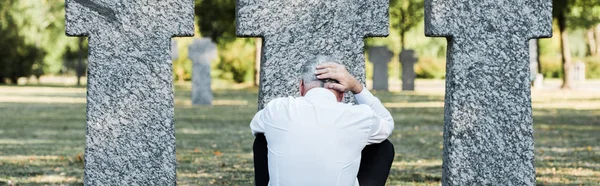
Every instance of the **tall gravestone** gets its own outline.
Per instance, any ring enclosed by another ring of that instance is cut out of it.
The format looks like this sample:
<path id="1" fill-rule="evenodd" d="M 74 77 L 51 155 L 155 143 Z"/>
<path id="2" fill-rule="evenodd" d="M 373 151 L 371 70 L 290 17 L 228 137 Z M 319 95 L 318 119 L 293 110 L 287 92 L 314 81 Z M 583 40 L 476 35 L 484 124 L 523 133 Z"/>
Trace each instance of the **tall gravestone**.
<path id="1" fill-rule="evenodd" d="M 388 91 L 388 64 L 393 56 L 393 52 L 389 50 L 386 46 L 378 46 L 374 47 L 371 47 L 368 52 L 369 56 L 369 61 L 373 62 L 373 90 L 377 90 Z"/>
<path id="2" fill-rule="evenodd" d="M 278 97 L 299 96 L 299 75 L 300 67 L 309 59 L 318 54 L 332 56 L 344 64 L 352 75 L 358 78 L 360 82 L 364 84 L 365 78 L 364 38 L 372 36 L 387 36 L 389 20 L 388 13 L 389 1 L 385 0 L 362 1 L 358 0 L 331 0 L 327 1 L 315 0 L 298 1 L 294 0 L 270 1 L 238 0 L 236 12 L 237 35 L 244 37 L 263 37 L 262 60 L 260 75 L 259 109 L 263 107 L 269 101 Z M 346 94 L 345 102 L 353 102 L 351 94 Z"/>
<path id="3" fill-rule="evenodd" d="M 171 39 L 171 61 L 174 61 L 179 58 L 179 53 L 178 48 L 177 41 L 173 39 Z"/>
<path id="4" fill-rule="evenodd" d="M 415 83 L 416 74 L 414 69 L 414 65 L 418 60 L 414 51 L 415 50 L 403 50 L 400 54 L 400 61 L 402 65 L 402 90 L 405 91 L 413 91 L 415 90 L 415 86 L 414 81 Z"/>
<path id="5" fill-rule="evenodd" d="M 503 0 L 499 1 L 485 0 L 425 0 L 425 35 L 448 38 L 446 87 L 445 101 L 444 140 L 442 185 L 535 185 L 534 150 L 532 119 L 528 39 L 552 36 L 552 0 Z"/>
<path id="6" fill-rule="evenodd" d="M 212 105 L 213 96 L 211 88 L 211 78 L 210 74 L 211 70 L 211 61 L 217 57 L 217 49 L 216 44 L 213 43 L 210 38 L 195 38 L 193 42 L 189 47 L 188 54 L 188 58 L 193 62 L 192 83 L 192 104 L 197 105 Z"/>
<path id="7" fill-rule="evenodd" d="M 127 1 L 115 0 L 94 1 L 90 0 L 66 0 L 66 33 L 70 36 L 89 36 L 89 53 L 87 101 L 86 143 L 84 161 L 84 185 L 175 185 L 176 181 L 175 139 L 173 118 L 174 112 L 172 77 L 172 64 L 170 58 L 170 45 L 172 36 L 192 36 L 194 31 L 194 3 L 189 0 L 131 0 Z"/>

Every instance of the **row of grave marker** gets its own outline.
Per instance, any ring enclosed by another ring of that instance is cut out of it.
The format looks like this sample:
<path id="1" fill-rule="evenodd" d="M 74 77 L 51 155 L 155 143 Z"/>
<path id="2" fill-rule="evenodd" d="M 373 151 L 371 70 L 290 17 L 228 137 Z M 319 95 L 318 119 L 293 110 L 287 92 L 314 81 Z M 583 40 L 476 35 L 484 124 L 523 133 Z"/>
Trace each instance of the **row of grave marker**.
<path id="1" fill-rule="evenodd" d="M 127 0 L 66 0 L 66 31 L 69 36 L 89 36 L 89 55 L 84 185 L 176 185 L 176 174 L 172 64 L 169 58 L 170 38 L 174 36 L 192 36 L 194 31 L 194 2 L 190 0 Z M 552 36 L 551 0 L 425 0 L 425 35 L 433 37 L 447 37 L 448 41 L 442 179 L 443 185 L 535 185 L 535 178 L 528 55 L 528 39 Z M 260 76 L 259 109 L 274 97 L 299 96 L 296 79 L 300 66 L 313 55 L 322 54 L 333 56 L 347 66 L 349 72 L 365 84 L 364 37 L 387 37 L 389 28 L 389 0 L 383 0 L 313 0 L 297 1 L 293 0 L 273 1 L 238 0 L 236 11 L 237 36 L 246 37 L 263 37 L 263 45 Z M 343 101 L 352 102 L 353 98 L 349 93 Z"/>

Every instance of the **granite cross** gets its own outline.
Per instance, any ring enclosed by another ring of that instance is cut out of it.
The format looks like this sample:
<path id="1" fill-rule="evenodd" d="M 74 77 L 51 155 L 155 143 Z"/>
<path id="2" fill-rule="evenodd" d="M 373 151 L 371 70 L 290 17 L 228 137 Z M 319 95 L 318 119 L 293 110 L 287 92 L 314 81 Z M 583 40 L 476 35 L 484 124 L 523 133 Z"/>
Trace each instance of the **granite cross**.
<path id="1" fill-rule="evenodd" d="M 388 0 L 373 0 L 369 1 L 357 0 L 330 0 L 326 1 L 316 0 L 287 0 L 275 1 L 253 0 L 238 0 L 236 13 L 237 21 L 237 35 L 247 37 L 263 37 L 263 45 L 260 76 L 259 110 L 270 100 L 278 97 L 299 96 L 299 76 L 300 67 L 309 59 L 319 54 L 332 56 L 345 65 L 350 73 L 356 77 L 364 84 L 365 78 L 364 59 L 364 37 L 375 36 L 388 36 L 388 10 L 389 4 Z M 351 94 L 346 94 L 345 101 L 349 102 L 353 101 Z"/>
<path id="2" fill-rule="evenodd" d="M 368 53 L 369 55 L 369 61 L 371 61 L 373 65 L 373 83 L 372 89 L 377 90 L 388 91 L 388 64 L 393 56 L 393 52 L 389 50 L 386 46 L 376 46 L 370 48 Z"/>
<path id="3" fill-rule="evenodd" d="M 194 5 L 192 0 L 66 0 L 66 33 L 70 36 L 89 36 L 89 55 L 87 101 L 86 143 L 84 161 L 84 185 L 176 185 L 175 141 L 173 117 L 174 113 L 172 78 L 172 64 L 170 56 L 171 36 L 192 36 L 194 31 Z"/>
<path id="4" fill-rule="evenodd" d="M 532 118 L 528 40 L 534 38 L 552 36 L 552 0 L 425 0 L 425 35 L 448 38 L 447 65 L 445 104 L 443 164 L 442 185 L 535 185 L 534 148 Z"/>
<path id="5" fill-rule="evenodd" d="M 217 57 L 217 48 L 216 44 L 212 42 L 210 38 L 195 38 L 193 42 L 189 47 L 188 54 L 188 58 L 193 62 L 192 83 L 192 104 L 196 105 L 198 104 L 207 105 L 211 105 L 213 97 L 211 87 L 211 78 L 210 74 L 211 66 L 211 61 Z"/>

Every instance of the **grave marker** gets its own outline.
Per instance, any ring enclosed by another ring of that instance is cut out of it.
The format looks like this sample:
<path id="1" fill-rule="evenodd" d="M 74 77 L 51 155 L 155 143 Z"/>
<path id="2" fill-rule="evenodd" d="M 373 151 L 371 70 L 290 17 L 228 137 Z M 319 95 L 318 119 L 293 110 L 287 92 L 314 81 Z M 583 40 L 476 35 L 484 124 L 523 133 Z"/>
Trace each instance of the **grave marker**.
<path id="1" fill-rule="evenodd" d="M 527 1 L 517 0 L 425 0 L 425 32 L 426 36 L 447 37 L 448 41 L 445 110 L 443 167 L 442 180 L 443 185 L 535 185 L 534 150 L 531 101 L 528 41 L 533 38 L 548 37 L 552 35 L 552 0 L 531 0 Z"/>
<path id="2" fill-rule="evenodd" d="M 213 43 L 210 38 L 195 38 L 193 42 L 189 47 L 188 54 L 188 58 L 193 62 L 192 83 L 192 104 L 197 105 L 212 105 L 213 96 L 211 88 L 211 78 L 210 74 L 211 70 L 211 61 L 217 57 L 217 49 L 216 44 Z"/>
<path id="3" fill-rule="evenodd" d="M 418 60 L 414 51 L 415 50 L 403 50 L 400 54 L 400 61 L 402 65 L 402 91 L 414 91 L 415 87 L 414 83 L 416 76 L 414 68 L 414 65 Z"/>
<path id="4" fill-rule="evenodd" d="M 388 91 L 388 64 L 393 56 L 393 52 L 389 50 L 386 46 L 377 46 L 369 48 L 369 61 L 371 61 L 373 65 L 373 85 L 372 89 L 377 90 Z"/>
<path id="5" fill-rule="evenodd" d="M 278 97 L 299 96 L 299 75 L 300 67 L 309 59 L 318 54 L 333 56 L 347 67 L 348 71 L 364 85 L 365 80 L 364 57 L 364 38 L 374 36 L 387 36 L 389 20 L 388 13 L 389 1 L 385 0 L 362 1 L 354 0 L 332 0 L 328 1 L 312 0 L 300 1 L 292 0 L 272 1 L 238 0 L 236 12 L 237 35 L 244 37 L 263 37 L 263 42 L 260 78 L 259 109 L 271 100 Z M 345 102 L 353 102 L 353 96 L 349 92 L 345 97 Z"/>
<path id="6" fill-rule="evenodd" d="M 86 138 L 84 180 L 84 185 L 176 185 L 175 141 L 173 119 L 174 111 L 172 79 L 172 64 L 170 60 L 170 45 L 172 36 L 192 36 L 194 31 L 194 3 L 189 0 L 131 0 L 127 1 L 113 0 L 94 1 L 90 0 L 66 0 L 66 33 L 70 36 L 89 36 L 89 42 Z"/>

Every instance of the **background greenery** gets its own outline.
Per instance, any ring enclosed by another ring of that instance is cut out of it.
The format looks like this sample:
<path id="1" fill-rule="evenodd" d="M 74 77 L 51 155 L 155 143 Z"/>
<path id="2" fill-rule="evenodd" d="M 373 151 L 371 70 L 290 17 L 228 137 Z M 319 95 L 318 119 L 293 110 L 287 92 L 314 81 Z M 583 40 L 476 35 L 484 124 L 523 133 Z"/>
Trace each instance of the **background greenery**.
<path id="1" fill-rule="evenodd" d="M 48 75 L 85 75 L 87 44 L 85 40 L 79 46 L 79 39 L 65 36 L 64 27 L 64 0 L 2 0 L 0 4 L 0 83 L 13 83 L 20 77 Z M 213 63 L 212 77 L 237 82 L 248 82 L 254 80 L 255 62 L 257 52 L 254 38 L 236 38 L 235 33 L 235 0 L 195 0 L 197 37 L 209 37 L 218 45 L 219 56 Z M 418 78 L 445 78 L 445 62 L 446 42 L 445 38 L 429 38 L 424 36 L 423 11 L 423 0 L 390 0 L 390 36 L 386 38 L 366 38 L 366 47 L 385 45 L 395 53 L 394 63 L 390 63 L 390 77 L 399 78 L 401 71 L 397 55 L 404 49 L 414 49 L 420 58 L 415 68 Z M 587 64 L 587 78 L 600 78 L 600 56 L 589 43 L 600 45 L 600 0 L 554 0 L 555 20 L 563 15 L 566 26 L 565 34 L 568 38 L 569 52 L 573 62 L 581 61 Z M 554 38 L 540 40 L 542 74 L 547 78 L 563 78 L 561 36 L 558 21 L 555 21 Z M 193 38 L 177 38 L 180 58 L 173 62 L 175 79 L 179 81 L 189 80 L 191 76 L 191 61 L 187 59 L 187 47 Z M 371 77 L 370 63 L 368 63 L 367 77 Z"/>

